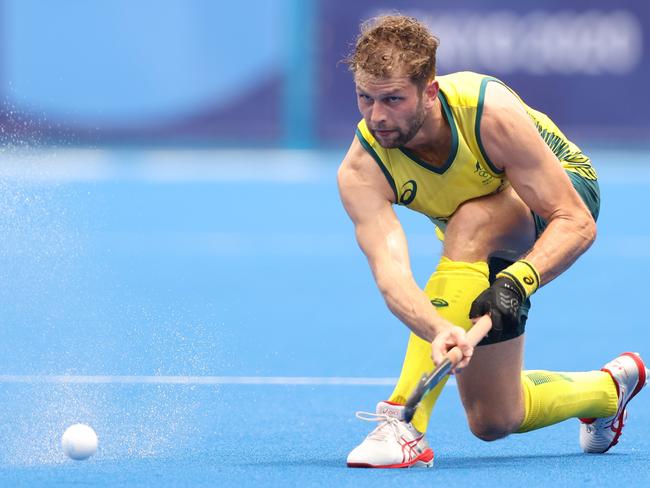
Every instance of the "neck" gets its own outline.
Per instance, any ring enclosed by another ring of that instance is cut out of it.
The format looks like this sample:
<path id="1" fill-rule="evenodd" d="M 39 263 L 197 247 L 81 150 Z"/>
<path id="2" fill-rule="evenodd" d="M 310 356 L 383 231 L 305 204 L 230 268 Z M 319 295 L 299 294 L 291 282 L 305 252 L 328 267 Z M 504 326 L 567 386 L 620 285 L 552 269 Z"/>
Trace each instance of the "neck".
<path id="1" fill-rule="evenodd" d="M 438 96 L 434 101 L 433 105 L 421 128 L 409 143 L 405 147 L 416 154 L 420 158 L 436 166 L 440 166 L 444 164 L 448 158 L 451 147 L 451 128 L 444 114 L 442 104 Z"/>

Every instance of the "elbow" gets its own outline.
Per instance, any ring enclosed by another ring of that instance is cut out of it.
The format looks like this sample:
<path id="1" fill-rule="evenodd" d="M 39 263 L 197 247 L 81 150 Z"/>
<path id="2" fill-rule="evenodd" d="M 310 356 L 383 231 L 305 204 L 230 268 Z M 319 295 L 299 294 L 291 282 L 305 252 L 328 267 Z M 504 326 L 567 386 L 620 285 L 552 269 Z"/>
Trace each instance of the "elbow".
<path id="1" fill-rule="evenodd" d="M 597 227 L 596 223 L 591 214 L 587 213 L 581 220 L 577 228 L 580 235 L 583 239 L 585 243 L 585 248 L 590 247 L 596 239 L 597 235 Z"/>
<path id="2" fill-rule="evenodd" d="M 589 245 L 593 244 L 593 242 L 595 242 L 597 235 L 597 226 L 596 221 L 592 219 L 590 219 L 590 236 Z"/>

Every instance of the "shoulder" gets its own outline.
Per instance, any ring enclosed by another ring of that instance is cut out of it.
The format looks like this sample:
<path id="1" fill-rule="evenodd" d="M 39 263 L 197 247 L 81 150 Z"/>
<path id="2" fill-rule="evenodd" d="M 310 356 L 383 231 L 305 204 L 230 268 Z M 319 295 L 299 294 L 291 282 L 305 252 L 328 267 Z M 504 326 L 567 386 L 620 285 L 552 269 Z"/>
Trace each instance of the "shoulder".
<path id="1" fill-rule="evenodd" d="M 338 173 L 339 178 L 348 176 L 349 175 L 365 173 L 370 168 L 372 168 L 372 157 L 362 145 L 358 137 L 355 137 L 352 142 L 340 165 Z"/>
<path id="2" fill-rule="evenodd" d="M 521 99 L 509 88 L 501 82 L 494 83 L 487 83 L 484 89 L 482 104 L 482 114 L 480 122 L 481 137 L 485 141 L 495 137 L 513 136 L 520 135 L 537 136 L 537 132 L 523 129 L 535 128 Z"/>
<path id="3" fill-rule="evenodd" d="M 470 71 L 463 71 L 448 74 L 436 77 L 442 92 L 450 105 L 467 106 L 476 106 L 481 99 L 488 82 L 497 79 L 490 76 Z"/>
<path id="4" fill-rule="evenodd" d="M 510 88 L 502 82 L 494 78 L 488 79 L 488 81 L 494 81 L 495 82 L 485 84 L 484 91 L 484 103 L 487 110 L 495 111 L 498 109 L 508 108 L 516 111 L 520 113 L 526 114 L 525 106 L 517 94 Z"/>
<path id="5" fill-rule="evenodd" d="M 544 143 L 538 132 L 534 121 L 529 114 L 525 105 L 518 95 L 503 83 L 489 83 L 485 91 L 483 114 L 480 121 L 479 136 L 486 153 L 487 158 L 491 160 L 491 164 L 500 170 L 517 167 L 528 167 L 536 164 L 552 155 Z"/>
<path id="6" fill-rule="evenodd" d="M 365 192 L 371 192 L 381 196 L 392 202 L 395 202 L 395 193 L 379 166 L 377 162 L 360 141 L 358 137 L 355 137 L 352 142 L 338 170 L 337 179 L 340 192 L 344 196 L 348 193 L 357 193 L 361 188 Z"/>

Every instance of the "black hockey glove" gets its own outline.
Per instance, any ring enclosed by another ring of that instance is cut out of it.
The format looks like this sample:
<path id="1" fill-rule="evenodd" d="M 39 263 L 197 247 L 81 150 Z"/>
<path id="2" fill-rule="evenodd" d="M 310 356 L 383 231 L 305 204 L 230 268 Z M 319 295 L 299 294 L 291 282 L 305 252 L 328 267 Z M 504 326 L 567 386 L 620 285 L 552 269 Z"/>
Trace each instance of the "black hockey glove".
<path id="1" fill-rule="evenodd" d="M 520 326 L 520 311 L 524 298 L 523 294 L 516 282 L 509 278 L 505 277 L 501 277 L 496 279 L 492 285 L 481 293 L 474 301 L 471 306 L 469 316 L 473 319 L 486 314 L 490 314 L 492 321 L 492 329 L 489 336 L 492 340 L 499 338 L 504 330 L 517 330 Z"/>

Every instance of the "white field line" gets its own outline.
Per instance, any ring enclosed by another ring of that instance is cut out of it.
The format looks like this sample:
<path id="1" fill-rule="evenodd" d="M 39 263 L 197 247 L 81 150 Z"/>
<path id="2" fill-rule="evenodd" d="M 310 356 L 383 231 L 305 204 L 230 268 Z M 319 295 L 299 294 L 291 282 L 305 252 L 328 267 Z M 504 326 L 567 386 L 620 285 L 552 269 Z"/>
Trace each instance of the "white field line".
<path id="1" fill-rule="evenodd" d="M 300 385 L 327 386 L 392 386 L 397 382 L 397 378 L 389 377 L 307 377 L 285 376 L 156 376 L 118 375 L 0 375 L 0 383 L 57 384 L 159 384 L 182 385 L 277 385 L 281 386 Z M 452 377 L 448 384 L 456 384 Z"/>

